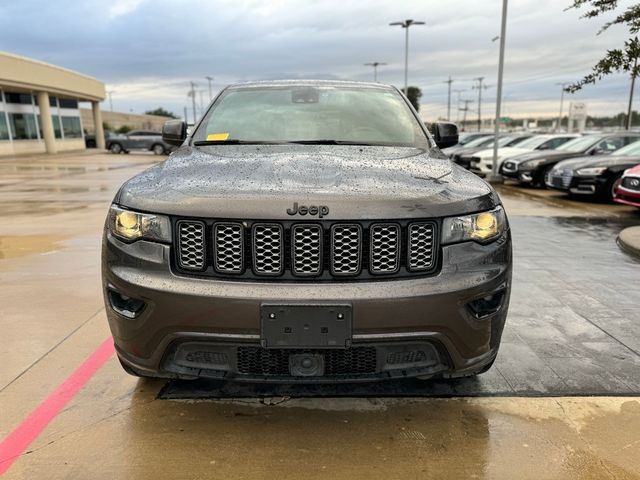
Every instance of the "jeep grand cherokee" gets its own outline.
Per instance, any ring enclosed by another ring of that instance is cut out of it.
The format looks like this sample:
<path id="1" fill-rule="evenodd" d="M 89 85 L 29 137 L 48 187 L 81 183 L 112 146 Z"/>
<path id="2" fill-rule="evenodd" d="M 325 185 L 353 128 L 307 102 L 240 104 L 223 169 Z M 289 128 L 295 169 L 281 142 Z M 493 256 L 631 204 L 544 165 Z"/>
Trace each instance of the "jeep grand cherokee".
<path id="1" fill-rule="evenodd" d="M 497 194 L 487 183 L 452 163 L 438 149 L 457 143 L 457 128 L 452 124 L 435 124 L 429 134 L 406 98 L 395 87 L 357 82 L 283 81 L 247 83 L 227 87 L 217 96 L 189 136 L 181 120 L 168 121 L 162 133 L 166 141 L 182 145 L 167 160 L 130 179 L 119 190 L 108 213 L 103 242 L 103 277 L 106 311 L 118 354 L 125 371 L 138 376 L 193 378 L 202 377 L 257 381 L 339 382 L 395 378 L 474 375 L 488 369 L 495 359 L 507 313 L 511 276 L 511 244 L 508 222 Z"/>

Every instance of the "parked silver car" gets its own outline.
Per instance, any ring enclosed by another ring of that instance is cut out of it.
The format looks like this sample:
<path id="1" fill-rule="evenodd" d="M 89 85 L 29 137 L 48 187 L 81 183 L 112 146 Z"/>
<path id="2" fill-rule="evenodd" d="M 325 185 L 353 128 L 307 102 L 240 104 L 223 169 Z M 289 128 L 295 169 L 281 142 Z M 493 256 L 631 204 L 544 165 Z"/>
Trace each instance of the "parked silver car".
<path id="1" fill-rule="evenodd" d="M 137 150 L 152 151 L 155 155 L 167 154 L 172 150 L 171 146 L 162 141 L 162 134 L 158 132 L 142 130 L 133 130 L 126 134 L 115 135 L 108 138 L 106 144 L 106 148 L 112 153 L 128 153 L 132 150 Z"/>

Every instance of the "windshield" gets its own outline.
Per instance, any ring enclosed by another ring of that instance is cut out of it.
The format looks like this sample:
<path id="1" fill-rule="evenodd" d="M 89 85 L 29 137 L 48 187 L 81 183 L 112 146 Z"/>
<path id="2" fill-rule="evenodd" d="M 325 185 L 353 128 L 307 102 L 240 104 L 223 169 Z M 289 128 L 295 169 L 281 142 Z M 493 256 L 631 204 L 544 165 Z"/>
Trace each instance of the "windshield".
<path id="1" fill-rule="evenodd" d="M 495 137 L 492 136 L 488 137 L 483 137 L 477 138 L 471 141 L 464 145 L 466 147 L 480 147 L 489 145 L 493 143 L 494 138 Z"/>
<path id="2" fill-rule="evenodd" d="M 582 137 L 571 140 L 560 146 L 555 150 L 559 151 L 563 151 L 579 153 L 587 150 L 599 140 L 602 138 L 598 136 L 588 136 L 586 137 Z"/>
<path id="3" fill-rule="evenodd" d="M 392 146 L 404 146 L 425 149 L 429 148 L 427 137 L 405 101 L 397 91 L 389 88 L 290 85 L 286 86 L 243 87 L 228 89 L 221 94 L 194 134 L 194 141 L 210 144 L 230 142 L 247 143 L 327 143 Z"/>
<path id="4" fill-rule="evenodd" d="M 460 135 L 459 144 L 461 146 L 470 144 L 475 141 L 483 138 L 487 138 L 489 136 L 484 134 L 479 134 L 470 133 L 466 134 L 462 134 Z"/>
<path id="5" fill-rule="evenodd" d="M 640 142 L 636 139 L 632 141 L 633 143 L 619 149 L 610 155 L 625 156 L 640 156 Z"/>

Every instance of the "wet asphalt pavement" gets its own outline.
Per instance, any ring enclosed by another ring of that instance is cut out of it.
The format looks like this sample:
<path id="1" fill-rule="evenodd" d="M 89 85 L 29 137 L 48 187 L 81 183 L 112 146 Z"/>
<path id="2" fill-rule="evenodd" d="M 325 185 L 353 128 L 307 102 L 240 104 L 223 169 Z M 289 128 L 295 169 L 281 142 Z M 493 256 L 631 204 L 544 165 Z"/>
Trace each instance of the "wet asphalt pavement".
<path id="1" fill-rule="evenodd" d="M 400 382 L 332 388 L 246 385 L 138 380 L 125 374 L 112 356 L 16 458 L 0 458 L 0 467 L 14 461 L 2 479 L 125 478 L 129 479 L 200 478 L 431 478 L 640 479 L 640 262 L 621 252 L 614 240 L 621 228 L 640 223 L 640 209 L 568 200 L 557 193 L 504 186 L 499 189 L 511 221 L 514 239 L 514 280 L 510 311 L 500 353 L 493 369 L 475 380 Z M 109 336 L 102 303 L 99 270 L 100 237 L 107 206 L 121 182 L 158 160 L 146 155 L 71 154 L 0 160 L 0 444 L 46 400 L 60 393 L 57 389 Z"/>

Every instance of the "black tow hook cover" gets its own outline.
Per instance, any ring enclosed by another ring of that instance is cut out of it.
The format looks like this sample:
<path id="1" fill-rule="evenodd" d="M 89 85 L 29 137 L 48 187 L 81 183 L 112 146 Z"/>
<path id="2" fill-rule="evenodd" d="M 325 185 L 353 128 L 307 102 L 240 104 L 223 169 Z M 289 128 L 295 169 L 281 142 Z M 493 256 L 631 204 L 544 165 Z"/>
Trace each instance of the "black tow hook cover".
<path id="1" fill-rule="evenodd" d="M 289 369 L 292 376 L 308 377 L 315 376 L 320 376 L 324 375 L 324 356 L 320 354 L 303 353 L 301 354 L 291 354 L 289 357 Z"/>

